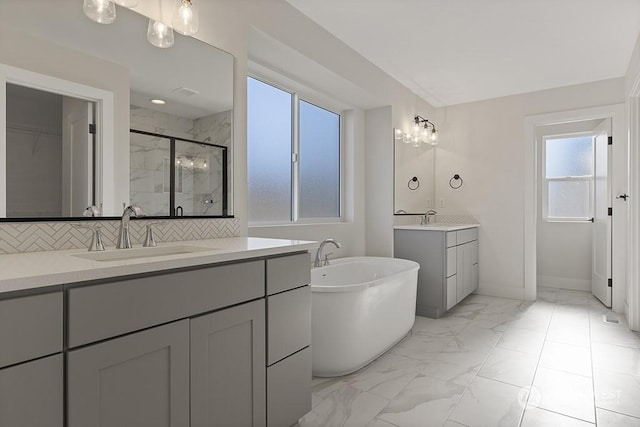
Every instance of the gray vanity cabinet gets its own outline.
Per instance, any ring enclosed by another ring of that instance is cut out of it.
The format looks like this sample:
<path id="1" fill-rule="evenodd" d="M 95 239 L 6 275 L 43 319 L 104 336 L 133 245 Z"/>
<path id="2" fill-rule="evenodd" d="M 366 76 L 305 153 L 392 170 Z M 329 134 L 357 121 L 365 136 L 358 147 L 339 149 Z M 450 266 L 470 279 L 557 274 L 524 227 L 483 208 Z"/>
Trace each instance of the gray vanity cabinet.
<path id="1" fill-rule="evenodd" d="M 68 352 L 67 366 L 68 408 L 68 427 L 122 427 L 126 426 L 147 427 L 189 427 L 189 320 L 182 320 Z"/>
<path id="2" fill-rule="evenodd" d="M 478 231 L 476 227 L 471 227 L 452 231 L 428 229 L 409 229 L 395 228 L 394 233 L 394 257 L 411 260 L 419 262 L 418 284 L 416 306 L 416 315 L 437 318 L 441 317 L 450 309 L 475 290 L 478 286 Z"/>
<path id="3" fill-rule="evenodd" d="M 0 426 L 15 427 L 63 427 L 63 357 L 61 353 L 51 356 L 6 368 L 0 370 Z"/>
<path id="4" fill-rule="evenodd" d="M 64 422 L 63 413 L 64 392 L 63 347 L 63 300 L 62 291 L 37 295 L 0 300 L 0 426 L 23 427 L 62 427 Z"/>
<path id="5" fill-rule="evenodd" d="M 191 350 L 190 354 L 191 366 L 191 427 L 261 427 L 265 425 L 266 417 L 265 316 L 264 300 L 259 300 L 191 319 Z"/>
<path id="6" fill-rule="evenodd" d="M 267 427 L 287 427 L 293 425 L 311 409 L 311 314 L 310 259 L 308 253 L 275 258 L 267 260 L 267 281 L 266 285 L 267 319 Z"/>

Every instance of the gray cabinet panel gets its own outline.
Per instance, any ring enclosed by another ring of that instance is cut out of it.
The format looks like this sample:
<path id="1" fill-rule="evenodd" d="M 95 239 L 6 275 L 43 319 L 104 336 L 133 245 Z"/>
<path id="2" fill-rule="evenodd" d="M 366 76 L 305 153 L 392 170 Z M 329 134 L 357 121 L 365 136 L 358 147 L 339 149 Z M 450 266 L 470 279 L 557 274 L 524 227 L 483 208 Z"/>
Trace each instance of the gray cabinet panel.
<path id="1" fill-rule="evenodd" d="M 457 302 L 459 302 L 467 296 L 472 290 L 472 242 L 457 246 L 457 274 L 456 272 L 457 280 Z"/>
<path id="2" fill-rule="evenodd" d="M 398 229 L 394 231 L 394 257 L 411 260 L 418 262 L 421 267 L 418 272 L 418 280 L 416 310 L 416 315 L 438 318 L 446 312 L 446 271 L 447 266 L 446 253 L 446 242 L 445 237 L 451 234 L 440 231 L 420 231 Z"/>
<path id="3" fill-rule="evenodd" d="M 293 425 L 303 416 L 311 410 L 311 348 L 307 348 L 267 368 L 267 427 L 285 427 Z"/>
<path id="4" fill-rule="evenodd" d="M 44 294 L 5 300 L 0 301 L 0 367 L 18 363 L 62 351 L 63 341 L 63 296 L 61 292 Z"/>
<path id="5" fill-rule="evenodd" d="M 268 351 L 267 364 L 270 365 L 287 356 L 311 344 L 311 295 L 310 286 L 303 287 L 275 295 L 267 298 L 267 345 Z"/>
<path id="6" fill-rule="evenodd" d="M 118 281 L 111 283 L 70 289 L 68 295 L 68 346 L 73 347 L 123 334 L 148 327 L 258 298 L 264 296 L 264 260 L 235 264 Z"/>
<path id="7" fill-rule="evenodd" d="M 267 295 L 273 294 L 302 286 L 310 283 L 310 268 L 311 264 L 309 254 L 305 253 L 295 255 L 269 259 L 267 261 Z"/>
<path id="8" fill-rule="evenodd" d="M 0 370 L 0 426 L 13 427 L 63 427 L 63 358 L 62 353 L 52 356 Z"/>
<path id="9" fill-rule="evenodd" d="M 191 320 L 191 427 L 233 427 L 264 426 L 266 421 L 265 324 L 265 313 L 264 300 L 260 300 L 199 317 Z"/>
<path id="10" fill-rule="evenodd" d="M 68 352 L 68 427 L 189 427 L 189 320 L 183 320 Z"/>

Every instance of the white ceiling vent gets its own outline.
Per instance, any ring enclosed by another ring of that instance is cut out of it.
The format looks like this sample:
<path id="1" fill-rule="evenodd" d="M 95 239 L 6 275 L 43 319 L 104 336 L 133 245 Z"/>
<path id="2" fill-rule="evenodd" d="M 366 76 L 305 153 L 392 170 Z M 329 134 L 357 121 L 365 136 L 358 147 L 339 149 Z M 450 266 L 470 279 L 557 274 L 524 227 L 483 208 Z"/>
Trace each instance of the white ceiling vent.
<path id="1" fill-rule="evenodd" d="M 185 87 L 180 87 L 175 89 L 174 88 L 173 92 L 185 96 L 190 96 L 194 95 L 199 94 L 199 92 Z"/>

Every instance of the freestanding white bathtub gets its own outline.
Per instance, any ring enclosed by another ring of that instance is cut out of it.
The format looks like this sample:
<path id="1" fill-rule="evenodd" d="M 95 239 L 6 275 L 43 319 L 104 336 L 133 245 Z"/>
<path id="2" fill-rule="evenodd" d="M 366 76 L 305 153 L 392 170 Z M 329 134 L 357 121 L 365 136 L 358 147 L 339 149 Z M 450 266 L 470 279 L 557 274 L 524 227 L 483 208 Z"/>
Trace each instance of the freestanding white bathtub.
<path id="1" fill-rule="evenodd" d="M 399 342 L 413 326 L 415 318 L 418 263 L 400 259 L 376 257 L 354 257 L 332 260 L 331 265 L 313 269 L 311 273 L 312 308 L 312 368 L 314 376 L 325 377 L 341 376 L 362 368 Z"/>

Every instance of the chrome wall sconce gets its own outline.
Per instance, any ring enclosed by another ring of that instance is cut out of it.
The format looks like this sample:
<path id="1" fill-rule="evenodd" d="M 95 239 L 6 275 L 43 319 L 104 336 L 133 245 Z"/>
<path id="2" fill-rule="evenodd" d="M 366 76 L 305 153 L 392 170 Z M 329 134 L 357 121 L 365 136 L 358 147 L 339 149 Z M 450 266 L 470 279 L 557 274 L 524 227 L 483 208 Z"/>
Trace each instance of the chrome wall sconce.
<path id="1" fill-rule="evenodd" d="M 414 116 L 414 123 L 411 132 L 405 132 L 400 129 L 396 129 L 394 136 L 395 140 L 410 144 L 416 147 L 426 144 L 434 146 L 438 144 L 438 132 L 434 123 L 426 119 L 419 115 Z"/>

